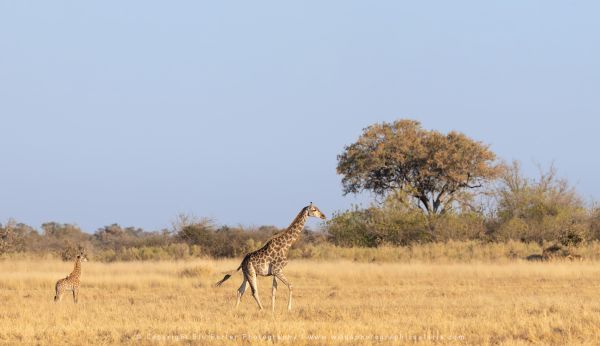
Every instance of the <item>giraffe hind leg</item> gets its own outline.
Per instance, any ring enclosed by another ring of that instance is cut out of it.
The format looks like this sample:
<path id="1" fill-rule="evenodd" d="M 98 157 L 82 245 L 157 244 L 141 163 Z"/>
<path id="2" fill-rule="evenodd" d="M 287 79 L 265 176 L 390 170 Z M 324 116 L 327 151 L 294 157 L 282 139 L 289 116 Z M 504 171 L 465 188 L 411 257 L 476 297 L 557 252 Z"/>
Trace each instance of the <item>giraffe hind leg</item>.
<path id="1" fill-rule="evenodd" d="M 241 285 L 238 290 L 237 295 L 236 309 L 237 309 L 240 303 L 242 297 L 247 287 L 248 281 L 246 278 L 245 274 L 244 276 L 244 279 L 242 284 Z"/>
<path id="2" fill-rule="evenodd" d="M 260 301 L 257 285 L 257 278 L 256 273 L 253 273 L 253 275 L 249 275 L 248 280 L 249 283 L 252 291 L 253 296 L 258 305 L 260 310 L 264 309 L 263 308 L 262 304 Z"/>

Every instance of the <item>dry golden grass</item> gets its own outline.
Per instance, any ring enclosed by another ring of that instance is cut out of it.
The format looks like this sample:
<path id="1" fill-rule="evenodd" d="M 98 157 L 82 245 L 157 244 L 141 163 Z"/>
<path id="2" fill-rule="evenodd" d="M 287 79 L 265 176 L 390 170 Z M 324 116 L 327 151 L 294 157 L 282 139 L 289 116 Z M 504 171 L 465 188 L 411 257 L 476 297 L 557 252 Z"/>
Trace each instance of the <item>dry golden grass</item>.
<path id="1" fill-rule="evenodd" d="M 280 284 L 275 314 L 270 311 L 270 278 L 259 279 L 260 294 L 267 311 L 259 311 L 248 290 L 238 311 L 234 310 L 235 292 L 241 281 L 241 274 L 234 275 L 223 287 L 215 288 L 211 285 L 223 277 L 221 272 L 236 268 L 239 262 L 202 260 L 175 262 L 84 263 L 79 304 L 74 305 L 69 295 L 58 304 L 52 302 L 54 283 L 72 270 L 72 264 L 53 260 L 12 260 L 0 261 L 0 343 L 9 344 L 201 344 L 270 344 L 275 342 L 282 344 L 432 344 L 600 344 L 600 266 L 594 262 L 562 263 L 443 264 L 359 263 L 347 261 L 325 262 L 293 260 L 285 271 L 295 287 L 293 312 L 286 311 L 287 289 Z"/>

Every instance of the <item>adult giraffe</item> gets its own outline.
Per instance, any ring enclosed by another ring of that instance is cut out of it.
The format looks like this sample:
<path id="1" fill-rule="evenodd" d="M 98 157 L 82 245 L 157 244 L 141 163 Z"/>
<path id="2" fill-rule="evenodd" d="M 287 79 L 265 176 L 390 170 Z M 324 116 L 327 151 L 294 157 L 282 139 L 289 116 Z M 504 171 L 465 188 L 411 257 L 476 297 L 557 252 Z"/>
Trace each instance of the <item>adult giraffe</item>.
<path id="1" fill-rule="evenodd" d="M 292 286 L 283 273 L 283 269 L 287 264 L 287 257 L 288 251 L 291 246 L 299 237 L 309 216 L 325 219 L 325 215 L 315 206 L 311 203 L 302 209 L 286 230 L 277 234 L 267 241 L 263 247 L 246 255 L 237 270 L 230 272 L 224 276 L 222 280 L 216 283 L 216 286 L 221 286 L 226 280 L 230 278 L 233 272 L 238 271 L 242 269 L 244 277 L 243 284 L 238 288 L 236 307 L 237 308 L 245 291 L 248 283 L 250 285 L 253 296 L 262 311 L 263 307 L 260 301 L 257 288 L 257 275 L 264 276 L 273 276 L 272 297 L 272 309 L 274 312 L 275 298 L 278 279 L 287 286 L 289 291 L 288 306 L 288 310 L 291 310 L 292 298 Z"/>

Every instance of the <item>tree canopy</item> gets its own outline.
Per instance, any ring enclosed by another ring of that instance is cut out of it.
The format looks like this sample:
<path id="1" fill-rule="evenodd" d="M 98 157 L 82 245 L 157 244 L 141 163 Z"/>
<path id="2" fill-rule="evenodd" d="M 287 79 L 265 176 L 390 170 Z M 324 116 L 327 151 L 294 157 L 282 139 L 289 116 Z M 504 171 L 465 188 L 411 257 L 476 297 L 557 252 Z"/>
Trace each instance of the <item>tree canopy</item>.
<path id="1" fill-rule="evenodd" d="M 342 181 L 344 194 L 353 193 L 369 190 L 378 195 L 385 196 L 392 192 L 401 192 L 407 196 L 427 214 L 431 215 L 443 213 L 451 209 L 465 191 L 479 187 L 483 182 L 498 177 L 499 169 L 495 162 L 495 155 L 487 145 L 472 139 L 461 133 L 453 131 L 446 134 L 422 128 L 420 122 L 412 120 L 399 120 L 392 123 L 380 123 L 367 127 L 356 142 L 345 147 L 344 152 L 338 156 L 337 173 L 343 176 Z"/>

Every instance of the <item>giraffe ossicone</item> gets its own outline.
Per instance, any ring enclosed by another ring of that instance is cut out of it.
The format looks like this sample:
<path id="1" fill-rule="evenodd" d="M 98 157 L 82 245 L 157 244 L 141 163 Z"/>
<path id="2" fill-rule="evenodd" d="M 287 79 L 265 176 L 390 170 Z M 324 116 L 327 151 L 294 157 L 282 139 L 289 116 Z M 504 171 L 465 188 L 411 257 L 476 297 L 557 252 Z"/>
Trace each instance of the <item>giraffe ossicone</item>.
<path id="1" fill-rule="evenodd" d="M 239 305 L 242 297 L 248 285 L 250 286 L 253 296 L 260 309 L 264 309 L 258 294 L 257 285 L 257 276 L 273 276 L 272 297 L 272 309 L 274 312 L 276 289 L 277 291 L 277 279 L 287 286 L 289 291 L 288 302 L 288 310 L 291 310 L 292 302 L 292 286 L 283 273 L 283 270 L 287 264 L 287 257 L 288 251 L 291 246 L 299 237 L 308 218 L 311 217 L 326 218 L 324 214 L 311 202 L 308 206 L 304 207 L 288 227 L 287 229 L 277 234 L 270 239 L 259 249 L 246 255 L 237 270 L 228 273 L 221 281 L 217 282 L 216 286 L 221 286 L 225 281 L 229 279 L 234 272 L 242 269 L 243 275 L 243 281 L 237 292 L 237 296 L 236 309 Z"/>

